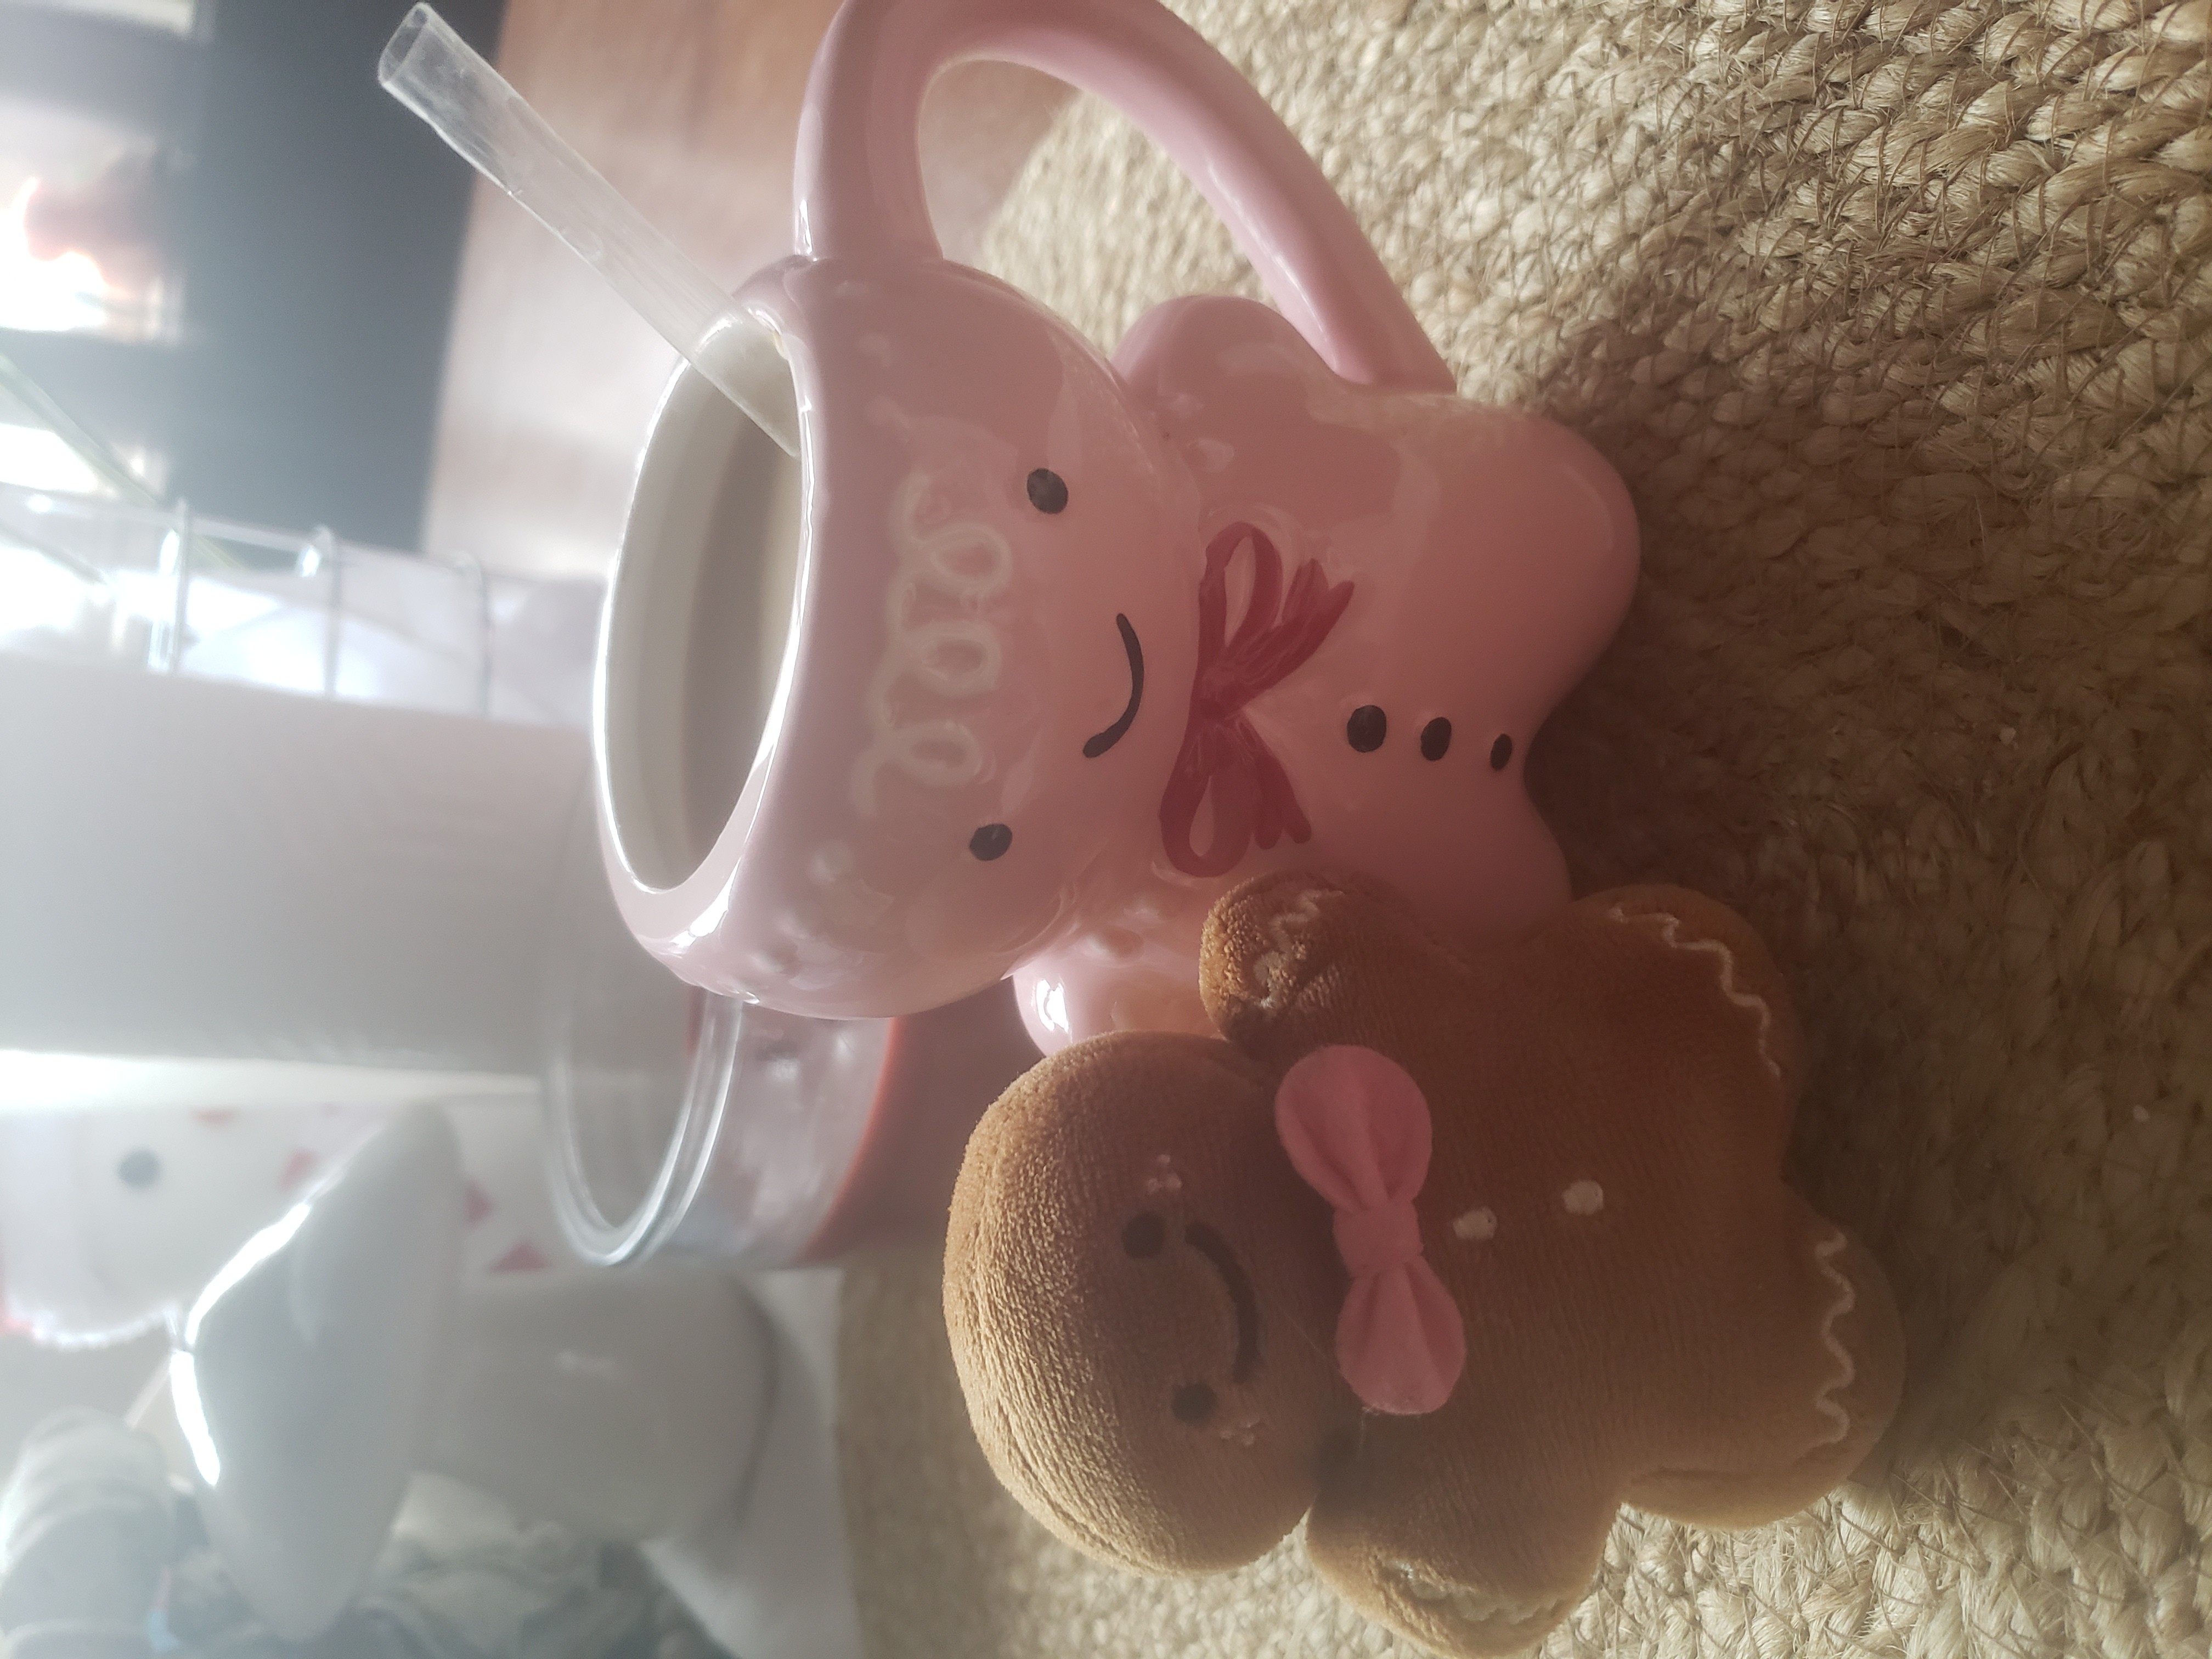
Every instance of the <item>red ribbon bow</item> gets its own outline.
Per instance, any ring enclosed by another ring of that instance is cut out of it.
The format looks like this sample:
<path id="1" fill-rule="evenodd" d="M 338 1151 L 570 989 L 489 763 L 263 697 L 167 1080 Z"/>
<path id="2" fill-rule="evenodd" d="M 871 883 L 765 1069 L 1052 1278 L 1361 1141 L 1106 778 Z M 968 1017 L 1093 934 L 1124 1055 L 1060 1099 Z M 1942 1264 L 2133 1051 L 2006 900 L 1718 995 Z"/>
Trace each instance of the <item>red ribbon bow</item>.
<path id="1" fill-rule="evenodd" d="M 1447 1401 L 1465 1364 L 1465 1339 L 1460 1310 L 1424 1256 L 1413 1200 L 1425 1178 L 1431 1151 L 1431 1113 L 1416 1082 L 1396 1063 L 1368 1048 L 1339 1045 L 1317 1049 L 1291 1067 L 1274 1099 L 1277 1131 L 1298 1174 L 1334 1208 L 1334 1240 L 1352 1281 L 1336 1329 L 1339 1366 L 1355 1393 L 1370 1409 L 1398 1415 L 1435 1411 Z"/>
<path id="2" fill-rule="evenodd" d="M 1209 545 L 1200 585 L 1197 665 L 1184 738 L 1159 807 L 1164 842 L 1170 861 L 1185 874 L 1205 877 L 1224 874 L 1239 862 L 1252 842 L 1270 849 L 1285 833 L 1302 844 L 1312 833 L 1284 769 L 1242 710 L 1253 698 L 1278 684 L 1305 662 L 1321 645 L 1351 600 L 1352 583 L 1329 584 L 1317 562 L 1306 562 L 1283 592 L 1281 557 L 1266 534 L 1242 521 L 1223 529 Z M 1226 643 L 1227 568 L 1236 552 L 1249 545 L 1254 553 L 1253 591 L 1245 617 Z M 1191 842 L 1195 818 L 1210 790 L 1214 805 L 1211 845 L 1201 854 Z"/>

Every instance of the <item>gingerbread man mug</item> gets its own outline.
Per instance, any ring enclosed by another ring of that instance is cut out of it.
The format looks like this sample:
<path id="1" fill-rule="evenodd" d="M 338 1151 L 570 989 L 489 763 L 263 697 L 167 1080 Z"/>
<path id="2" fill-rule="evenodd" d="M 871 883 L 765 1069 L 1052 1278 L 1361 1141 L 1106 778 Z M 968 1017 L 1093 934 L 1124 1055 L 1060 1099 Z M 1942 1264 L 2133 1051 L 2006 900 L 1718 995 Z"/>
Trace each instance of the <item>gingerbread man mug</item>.
<path id="1" fill-rule="evenodd" d="M 598 724 L 602 836 L 619 906 L 638 939 L 688 981 L 804 1015 L 885 1015 L 941 1005 L 1012 974 L 1030 1030 L 1046 1050 L 1114 1028 L 1209 1030 L 1196 991 L 1200 930 L 1212 902 L 1233 883 L 1289 862 L 1389 880 L 1438 925 L 1471 941 L 1522 933 L 1568 899 L 1564 860 L 1523 789 L 1528 738 L 1613 634 L 1635 583 L 1638 535 L 1626 488 L 1589 444 L 1538 416 L 1467 403 L 1343 204 L 1261 97 L 1195 33 L 1151 0 L 847 0 L 817 58 L 801 122 L 795 255 L 751 278 L 738 299 L 777 333 L 797 394 L 800 449 L 790 466 L 696 376 L 674 388 L 647 452 L 602 640 Z M 1028 64 L 1109 99 L 1160 143 L 1213 203 L 1281 310 L 1221 295 L 1174 300 L 1141 319 L 1109 361 L 1022 293 L 941 255 L 927 214 L 914 141 L 921 94 L 941 65 L 977 57 Z"/>

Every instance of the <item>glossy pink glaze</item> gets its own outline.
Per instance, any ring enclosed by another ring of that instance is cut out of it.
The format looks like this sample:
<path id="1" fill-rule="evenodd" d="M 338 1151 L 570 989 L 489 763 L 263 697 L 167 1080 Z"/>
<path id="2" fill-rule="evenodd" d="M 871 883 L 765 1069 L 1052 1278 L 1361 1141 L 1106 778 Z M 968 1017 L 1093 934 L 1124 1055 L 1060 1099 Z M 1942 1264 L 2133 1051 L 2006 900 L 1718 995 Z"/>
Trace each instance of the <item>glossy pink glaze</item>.
<path id="1" fill-rule="evenodd" d="M 1208 1029 L 1194 992 L 1197 929 L 1214 896 L 1262 868 L 1293 862 L 1384 878 L 1465 936 L 1518 933 L 1568 897 L 1563 860 L 1522 787 L 1528 740 L 1616 628 L 1636 580 L 1636 527 L 1626 489 L 1588 444 L 1539 417 L 1467 404 L 1341 204 L 1261 100 L 1195 34 L 1150 0 L 848 0 L 817 58 L 801 131 L 798 256 L 759 275 L 740 296 L 782 335 L 799 397 L 805 509 L 799 597 L 781 691 L 737 811 L 696 870 L 665 888 L 638 878 L 611 817 L 605 837 L 619 903 L 639 939 L 690 981 L 805 1014 L 885 1014 L 939 1006 L 1013 973 L 1025 1021 L 1046 1049 L 1116 1026 Z M 923 204 L 913 141 L 920 94 L 939 66 L 962 56 L 1030 63 L 1112 100 L 1161 143 L 1219 209 L 1285 313 L 1230 297 L 1171 301 L 1140 320 L 1109 364 L 1060 321 L 1006 285 L 940 258 Z M 1266 551 L 1279 562 L 1280 641 L 1247 634 L 1233 696 L 1200 673 L 1201 589 L 1212 596 L 1209 663 L 1231 659 Z M 1354 749 L 1346 722 L 1371 705 L 1387 721 L 1380 746 Z M 1041 511 L 1026 483 L 1042 467 L 1065 483 L 1065 507 Z M 1211 853 L 1248 817 L 1256 830 L 1225 868 Z M 1444 719 L 1452 736 L 1440 758 L 1424 757 L 1422 731 Z"/>

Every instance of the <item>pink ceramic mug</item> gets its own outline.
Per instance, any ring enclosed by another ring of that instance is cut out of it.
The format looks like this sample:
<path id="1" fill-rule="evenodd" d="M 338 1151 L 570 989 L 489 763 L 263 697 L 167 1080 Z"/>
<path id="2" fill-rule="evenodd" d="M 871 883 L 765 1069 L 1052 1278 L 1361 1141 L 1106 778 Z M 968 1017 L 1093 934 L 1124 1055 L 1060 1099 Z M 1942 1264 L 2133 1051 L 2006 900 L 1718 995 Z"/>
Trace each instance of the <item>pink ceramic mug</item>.
<path id="1" fill-rule="evenodd" d="M 1568 896 L 1563 860 L 1522 781 L 1528 738 L 1618 626 L 1636 580 L 1635 518 L 1620 478 L 1586 442 L 1541 418 L 1467 403 L 1344 206 L 1261 98 L 1198 36 L 1152 0 L 847 0 L 817 58 L 800 129 L 796 256 L 758 274 L 738 297 L 780 334 L 796 386 L 803 439 L 783 533 L 795 550 L 787 647 L 762 653 L 747 606 L 780 604 L 773 581 L 719 601 L 716 560 L 756 556 L 692 526 L 689 561 L 664 556 L 682 507 L 664 489 L 720 414 L 678 387 L 649 452 L 603 641 L 599 716 L 602 826 L 618 904 L 636 937 L 688 981 L 802 1014 L 890 1014 L 944 1004 L 1012 974 L 1030 1031 L 1044 1049 L 1119 1027 L 1206 1029 L 1194 988 L 1197 930 L 1213 897 L 1232 883 L 1289 861 L 1383 878 L 1467 937 L 1517 933 Z M 941 255 L 927 218 L 913 142 L 921 93 L 941 65 L 977 57 L 1029 64 L 1107 98 L 1163 145 L 1220 212 L 1282 311 L 1226 296 L 1171 301 L 1142 319 L 1109 362 L 1035 301 Z M 752 653 L 778 667 L 750 690 L 717 688 L 717 667 Z M 750 696 L 754 719 L 720 719 Z"/>

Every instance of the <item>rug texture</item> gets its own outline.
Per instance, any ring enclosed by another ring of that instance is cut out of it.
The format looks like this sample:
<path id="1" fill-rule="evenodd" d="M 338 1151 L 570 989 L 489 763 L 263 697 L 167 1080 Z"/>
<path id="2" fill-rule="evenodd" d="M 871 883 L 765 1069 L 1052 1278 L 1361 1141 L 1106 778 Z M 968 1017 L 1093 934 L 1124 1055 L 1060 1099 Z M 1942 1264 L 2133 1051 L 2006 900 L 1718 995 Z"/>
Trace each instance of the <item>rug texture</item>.
<path id="1" fill-rule="evenodd" d="M 1753 917 L 1793 978 L 1814 1060 L 1792 1158 L 1814 1202 L 1864 1236 L 1892 1275 L 1913 1349 L 1905 1413 L 1859 1484 L 1791 1522 L 1734 1536 L 1625 1516 L 1589 1599 L 1548 1644 L 1559 1655 L 2203 1655 L 2212 1638 L 2212 0 L 2157 7 L 2134 0 L 1178 0 L 1285 117 L 1362 220 L 1471 398 L 1536 407 L 1591 438 L 1628 479 L 1644 527 L 1644 581 L 1620 639 L 1534 748 L 1531 776 L 1583 888 L 1646 879 L 1698 885 Z M 1143 1581 L 1089 1564 L 1051 1540 L 997 1490 L 969 1434 L 944 1342 L 933 1261 L 911 1258 L 856 1272 L 845 1315 L 844 1480 L 866 1626 L 877 1656 L 1312 1656 L 1401 1651 L 1330 1599 L 1291 1542 L 1250 1570 L 1207 1581 Z M 1198 196 L 1117 117 L 1079 101 L 1036 154 L 986 245 L 989 264 L 1109 345 L 1151 303 L 1179 293 L 1255 289 Z"/>

